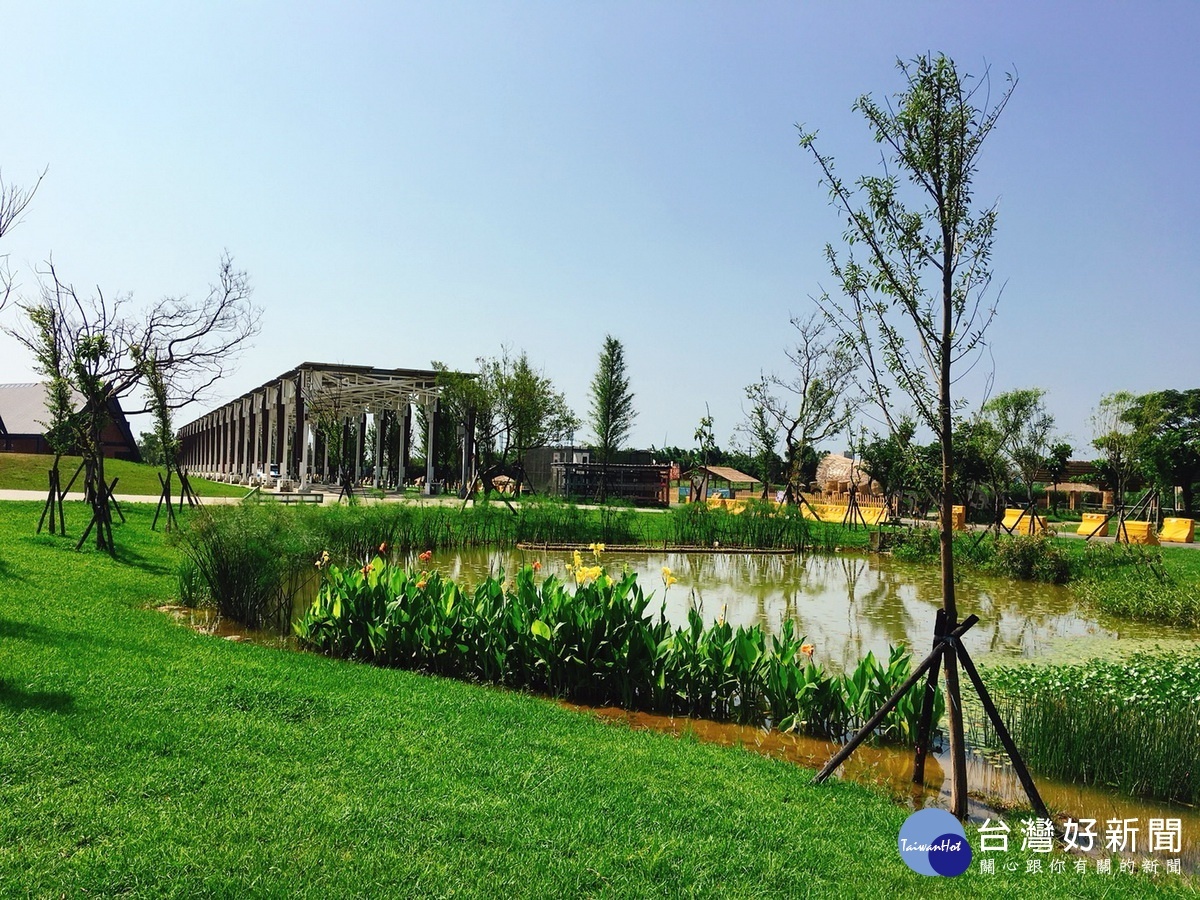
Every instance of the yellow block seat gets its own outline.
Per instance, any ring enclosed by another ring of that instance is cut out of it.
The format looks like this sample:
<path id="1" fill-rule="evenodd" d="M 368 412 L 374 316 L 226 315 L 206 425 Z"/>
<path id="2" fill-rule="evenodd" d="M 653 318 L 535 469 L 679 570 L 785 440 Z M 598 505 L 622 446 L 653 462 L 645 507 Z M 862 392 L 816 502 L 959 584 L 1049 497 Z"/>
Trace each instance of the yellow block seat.
<path id="1" fill-rule="evenodd" d="M 1154 523 L 1147 521 L 1126 520 L 1123 527 L 1117 529 L 1116 541 L 1132 544 L 1155 545 L 1159 543 Z"/>
<path id="2" fill-rule="evenodd" d="M 1187 543 L 1194 543 L 1195 527 L 1195 521 L 1190 518 L 1180 518 L 1168 517 L 1164 519 L 1159 539 L 1164 542 Z"/>
<path id="3" fill-rule="evenodd" d="M 1082 514 L 1082 520 L 1077 530 L 1078 535 L 1106 537 L 1109 535 L 1109 524 L 1107 514 L 1099 513 L 1085 513 Z"/>
<path id="4" fill-rule="evenodd" d="M 956 531 L 962 531 L 966 530 L 966 510 L 964 505 L 954 505 L 952 508 L 952 528 Z"/>
<path id="5" fill-rule="evenodd" d="M 1004 529 L 1009 533 L 1027 535 L 1038 535 L 1046 532 L 1047 528 L 1045 520 L 1035 515 L 1028 514 L 1022 508 L 1007 508 L 1003 522 Z"/>

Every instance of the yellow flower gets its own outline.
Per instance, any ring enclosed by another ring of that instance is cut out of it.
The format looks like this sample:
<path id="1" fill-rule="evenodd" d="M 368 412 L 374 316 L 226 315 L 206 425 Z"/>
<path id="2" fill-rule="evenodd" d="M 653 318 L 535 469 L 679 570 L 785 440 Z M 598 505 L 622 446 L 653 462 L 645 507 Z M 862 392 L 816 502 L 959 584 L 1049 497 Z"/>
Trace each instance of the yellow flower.
<path id="1" fill-rule="evenodd" d="M 574 562 L 574 566 L 576 569 L 582 566 L 582 558 L 581 554 L 579 550 L 575 550 L 573 554 Z"/>
<path id="2" fill-rule="evenodd" d="M 424 589 L 427 584 L 427 580 L 424 578 L 422 578 L 416 582 L 416 587 L 419 589 Z"/>
<path id="3" fill-rule="evenodd" d="M 580 567 L 576 569 L 575 576 L 577 584 L 581 585 L 585 585 L 597 580 L 603 575 L 603 569 L 599 565 L 590 567 Z"/>
<path id="4" fill-rule="evenodd" d="M 668 588 L 673 584 L 677 583 L 678 579 L 672 574 L 672 570 L 667 566 L 662 566 L 662 577 L 665 588 Z"/>
<path id="5" fill-rule="evenodd" d="M 605 544 L 601 543 L 591 543 L 589 547 L 595 558 L 599 559 L 600 555 L 605 551 Z"/>

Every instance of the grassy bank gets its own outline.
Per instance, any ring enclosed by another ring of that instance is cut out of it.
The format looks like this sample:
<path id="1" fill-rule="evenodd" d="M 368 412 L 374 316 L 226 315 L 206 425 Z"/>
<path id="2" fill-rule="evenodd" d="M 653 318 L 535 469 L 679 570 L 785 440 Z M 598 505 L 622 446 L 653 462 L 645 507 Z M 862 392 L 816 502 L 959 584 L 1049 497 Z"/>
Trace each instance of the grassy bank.
<path id="1" fill-rule="evenodd" d="M 149 510 L 134 508 L 119 535 L 125 562 L 86 552 L 78 554 L 27 527 L 35 504 L 2 504 L 0 510 L 0 880 L 10 896 L 531 896 L 1171 896 L 1196 889 L 1177 880 L 1067 873 L 1026 877 L 1019 852 L 1020 872 L 933 880 L 909 872 L 897 857 L 896 834 L 907 813 L 866 789 L 843 783 L 811 787 L 811 773 L 746 753 L 610 726 L 521 694 L 224 641 L 192 633 L 150 609 L 174 592 L 176 558 L 148 528 Z"/>
<path id="2" fill-rule="evenodd" d="M 48 472 L 54 457 L 36 454 L 2 453 L 0 457 L 0 490 L 26 490 L 46 492 L 48 488 Z M 162 490 L 157 476 L 164 473 L 162 469 L 144 464 L 109 459 L 105 461 L 105 475 L 110 484 L 113 478 L 119 478 L 116 490 L 118 494 L 141 495 L 157 498 Z M 249 490 L 242 486 L 213 482 L 194 476 L 189 480 L 198 496 L 222 496 L 241 497 Z M 80 465 L 81 457 L 67 455 L 60 460 L 60 476 L 64 487 Z M 82 473 L 71 490 L 82 492 Z M 173 495 L 178 493 L 177 485 L 173 482 Z"/>

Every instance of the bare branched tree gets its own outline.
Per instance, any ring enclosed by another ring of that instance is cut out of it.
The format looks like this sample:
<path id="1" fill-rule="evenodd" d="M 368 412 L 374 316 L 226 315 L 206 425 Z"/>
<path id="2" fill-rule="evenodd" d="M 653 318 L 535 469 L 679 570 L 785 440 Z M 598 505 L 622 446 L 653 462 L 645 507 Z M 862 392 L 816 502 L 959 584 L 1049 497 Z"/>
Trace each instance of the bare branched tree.
<path id="1" fill-rule="evenodd" d="M 842 431 L 853 415 L 857 405 L 853 390 L 858 361 L 855 355 L 837 341 L 837 334 L 822 313 L 816 312 L 804 319 L 793 317 L 791 323 L 798 333 L 796 344 L 786 352 L 792 367 L 790 376 L 765 375 L 746 389 L 747 396 L 782 433 L 784 437 L 787 471 L 787 497 L 792 501 L 804 487 L 808 468 L 816 457 L 814 446 Z"/>
<path id="2" fill-rule="evenodd" d="M 46 347 L 46 336 L 39 331 L 41 321 L 52 321 L 59 332 L 58 345 L 67 379 L 82 398 L 74 432 L 85 460 L 85 493 L 92 506 L 98 548 L 113 552 L 108 487 L 105 480 L 102 434 L 110 419 L 110 409 L 119 401 L 127 413 L 155 412 L 162 433 L 170 433 L 170 413 L 197 400 L 226 373 L 239 353 L 258 332 L 262 313 L 250 302 L 250 288 L 246 272 L 236 269 L 229 254 L 222 257 L 218 282 L 201 302 L 192 303 L 183 298 L 162 299 L 142 315 L 128 314 L 129 296 L 107 297 L 100 288 L 86 296 L 62 278 L 52 260 L 42 272 L 41 303 L 25 308 L 31 328 L 9 330 L 12 335 L 36 355 Z M 150 388 L 140 402 L 129 402 L 138 390 Z"/>
<path id="3" fill-rule="evenodd" d="M 31 188 L 24 188 L 4 181 L 2 173 L 0 173 L 0 240 L 19 223 L 45 176 L 45 169 Z M 0 254 L 0 311 L 4 308 L 14 288 L 14 280 L 8 264 L 8 254 Z"/>

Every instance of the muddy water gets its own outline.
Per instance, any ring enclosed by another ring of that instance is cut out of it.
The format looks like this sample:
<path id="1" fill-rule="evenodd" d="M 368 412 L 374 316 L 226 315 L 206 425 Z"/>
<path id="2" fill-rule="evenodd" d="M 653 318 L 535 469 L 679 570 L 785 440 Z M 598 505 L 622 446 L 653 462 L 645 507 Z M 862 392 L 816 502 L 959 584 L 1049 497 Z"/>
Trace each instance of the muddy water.
<path id="1" fill-rule="evenodd" d="M 654 594 L 656 604 L 665 599 L 665 616 L 675 624 L 685 624 L 689 609 L 698 608 L 707 621 L 722 616 L 735 625 L 761 624 L 767 632 L 776 634 L 784 621 L 791 620 L 816 648 L 815 661 L 838 671 L 854 667 L 869 650 L 886 659 L 890 647 L 903 643 L 922 655 L 930 645 L 936 611 L 941 605 L 939 572 L 936 567 L 901 563 L 885 557 L 850 554 L 812 556 L 644 553 L 603 553 L 600 560 L 611 574 L 627 568 L 637 572 L 643 589 Z M 957 599 L 960 616 L 978 614 L 980 621 L 963 640 L 975 660 L 989 663 L 1049 656 L 1086 658 L 1102 645 L 1106 654 L 1127 645 L 1200 640 L 1200 635 L 1160 626 L 1133 624 L 1079 609 L 1066 588 L 965 575 L 958 584 Z M 566 578 L 570 554 L 558 551 L 516 551 L 470 550 L 435 555 L 429 565 L 467 585 L 539 560 L 543 573 Z M 679 582 L 664 591 L 662 567 L 669 567 Z"/>

